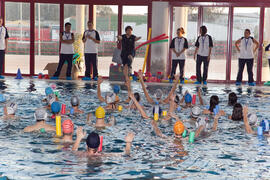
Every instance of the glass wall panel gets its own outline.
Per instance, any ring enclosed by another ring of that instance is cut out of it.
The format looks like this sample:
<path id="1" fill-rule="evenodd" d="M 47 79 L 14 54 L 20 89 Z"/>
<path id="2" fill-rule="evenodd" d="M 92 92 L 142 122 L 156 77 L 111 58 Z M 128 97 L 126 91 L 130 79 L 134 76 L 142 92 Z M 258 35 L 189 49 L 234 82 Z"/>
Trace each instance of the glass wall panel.
<path id="1" fill-rule="evenodd" d="M 9 2 L 5 2 L 5 24 L 7 28 L 9 35 L 8 50 L 6 54 L 5 61 L 5 73 L 16 73 L 18 68 L 21 68 L 21 73 L 28 74 L 30 73 L 30 55 L 29 57 L 30 51 L 30 3 Z"/>
<path id="2" fill-rule="evenodd" d="M 270 81 L 270 66 L 268 62 L 268 59 L 270 59 L 270 51 L 264 51 L 263 57 L 262 68 L 262 81 Z M 265 8 L 265 12 L 264 33 L 264 48 L 268 45 L 270 44 L 270 8 Z"/>

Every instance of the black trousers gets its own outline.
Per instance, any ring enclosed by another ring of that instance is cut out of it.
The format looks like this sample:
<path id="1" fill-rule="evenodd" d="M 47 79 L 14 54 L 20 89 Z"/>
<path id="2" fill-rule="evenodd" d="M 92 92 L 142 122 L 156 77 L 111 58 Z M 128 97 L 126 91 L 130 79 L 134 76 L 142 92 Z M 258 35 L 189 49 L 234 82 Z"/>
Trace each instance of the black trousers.
<path id="1" fill-rule="evenodd" d="M 130 55 L 121 55 L 122 62 L 123 66 L 127 65 L 128 66 L 128 70 L 129 76 L 132 72 L 131 73 L 132 70 L 132 61 L 133 63 L 132 58 L 131 60 L 128 56 Z M 133 55 L 132 57 L 134 57 Z"/>
<path id="2" fill-rule="evenodd" d="M 68 65 L 66 75 L 67 77 L 71 77 L 72 66 L 73 54 L 60 54 L 59 64 L 58 65 L 57 70 L 54 75 L 54 77 L 58 77 L 60 75 L 63 64 L 64 66 L 65 61 L 69 62 L 68 63 Z"/>
<path id="3" fill-rule="evenodd" d="M 237 80 L 235 81 L 240 82 L 242 82 L 242 78 L 243 72 L 245 65 L 246 63 L 247 65 L 248 79 L 248 83 L 250 83 L 254 82 L 253 75 L 253 64 L 254 60 L 253 58 L 251 59 L 243 59 L 239 58 L 238 65 L 238 69 L 239 67 L 238 71 Z"/>
<path id="4" fill-rule="evenodd" d="M 185 62 L 184 58 L 183 60 L 174 60 L 173 58 L 172 62 L 172 66 L 171 75 L 170 74 L 171 78 L 174 78 L 176 71 L 177 66 L 179 63 L 180 78 L 180 80 L 184 80 L 183 75 L 184 77 L 184 70 Z"/>
<path id="5" fill-rule="evenodd" d="M 269 65 L 269 69 L 270 67 L 270 59 L 268 59 Z"/>
<path id="6" fill-rule="evenodd" d="M 208 80 L 207 79 L 208 73 L 208 69 L 209 63 L 207 59 L 208 59 L 208 56 L 203 56 L 197 55 L 196 67 L 196 71 L 197 81 L 200 82 L 203 80 L 204 81 Z M 201 68 L 202 62 L 204 67 L 203 70 L 203 79 L 201 76 Z"/>
<path id="7" fill-rule="evenodd" d="M 95 53 L 85 53 L 85 67 L 86 65 L 85 77 L 90 77 L 92 72 L 91 71 L 91 64 L 93 68 L 93 78 L 94 78 L 98 76 L 97 63 L 97 54 Z"/>
<path id="8" fill-rule="evenodd" d="M 0 75 L 1 75 L 3 70 L 3 66 L 5 55 L 5 50 L 0 50 Z"/>

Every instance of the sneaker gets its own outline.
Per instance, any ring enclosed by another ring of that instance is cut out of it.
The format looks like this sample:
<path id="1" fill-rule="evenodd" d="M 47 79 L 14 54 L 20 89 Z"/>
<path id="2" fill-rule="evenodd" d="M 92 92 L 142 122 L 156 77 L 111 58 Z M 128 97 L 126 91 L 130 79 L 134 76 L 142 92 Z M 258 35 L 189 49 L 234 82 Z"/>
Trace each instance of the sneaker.
<path id="1" fill-rule="evenodd" d="M 70 77 L 66 77 L 66 80 L 72 80 L 72 78 Z"/>
<path id="2" fill-rule="evenodd" d="M 58 80 L 59 78 L 55 76 L 54 76 L 49 79 L 53 80 Z"/>
<path id="3" fill-rule="evenodd" d="M 193 84 L 201 84 L 201 82 L 197 81 Z"/>
<path id="4" fill-rule="evenodd" d="M 203 85 L 207 85 L 207 81 L 203 81 Z"/>
<path id="5" fill-rule="evenodd" d="M 241 84 L 241 82 L 236 82 L 235 84 L 236 86 L 240 86 Z"/>
<path id="6" fill-rule="evenodd" d="M 0 74 L 0 79 L 5 79 L 5 77 L 1 75 Z"/>
<path id="7" fill-rule="evenodd" d="M 97 81 L 98 79 L 98 77 L 96 77 L 92 80 Z"/>
<path id="8" fill-rule="evenodd" d="M 83 77 L 82 80 L 85 81 L 90 81 L 92 79 L 89 77 Z"/>
<path id="9" fill-rule="evenodd" d="M 185 84 L 184 80 L 182 80 L 181 79 L 180 84 Z"/>
<path id="10" fill-rule="evenodd" d="M 256 83 L 254 82 L 250 83 L 247 84 L 250 86 L 256 86 Z"/>

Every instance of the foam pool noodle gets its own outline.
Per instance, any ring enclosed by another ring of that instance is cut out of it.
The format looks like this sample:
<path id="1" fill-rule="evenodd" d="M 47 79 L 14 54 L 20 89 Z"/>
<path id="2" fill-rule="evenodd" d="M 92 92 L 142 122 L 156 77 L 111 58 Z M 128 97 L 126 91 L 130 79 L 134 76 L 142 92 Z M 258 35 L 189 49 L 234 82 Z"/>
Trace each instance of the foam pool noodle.
<path id="1" fill-rule="evenodd" d="M 159 117 L 158 113 L 154 113 L 154 120 L 157 121 L 158 121 Z"/>
<path id="2" fill-rule="evenodd" d="M 123 108 L 120 104 L 118 107 L 118 111 L 120 112 L 124 109 Z"/>
<path id="3" fill-rule="evenodd" d="M 177 108 L 178 113 L 179 112 L 181 111 L 181 107 L 179 105 Z"/>
<path id="4" fill-rule="evenodd" d="M 100 144 L 98 150 L 100 152 L 102 152 L 103 140 L 103 136 L 100 136 Z"/>
<path id="5" fill-rule="evenodd" d="M 192 98 L 192 104 L 195 105 L 196 103 L 196 94 L 194 94 Z"/>
<path id="6" fill-rule="evenodd" d="M 61 116 L 56 116 L 56 134 L 59 138 L 62 134 L 61 131 Z"/>
<path id="7" fill-rule="evenodd" d="M 167 111 L 162 111 L 162 114 L 164 117 L 167 116 Z"/>
<path id="8" fill-rule="evenodd" d="M 41 133 L 45 133 L 46 132 L 44 128 L 41 128 L 40 131 Z"/>
<path id="9" fill-rule="evenodd" d="M 263 134 L 263 127 L 262 126 L 258 126 L 257 131 L 258 136 L 262 136 Z"/>
<path id="10" fill-rule="evenodd" d="M 64 104 L 62 104 L 61 110 L 61 114 L 63 114 L 63 116 L 66 112 L 66 105 Z"/>
<path id="11" fill-rule="evenodd" d="M 74 114 L 74 109 L 72 107 L 70 110 L 70 114 Z"/>
<path id="12" fill-rule="evenodd" d="M 193 143 L 195 139 L 195 132 L 190 132 L 189 137 L 189 143 Z"/>
<path id="13" fill-rule="evenodd" d="M 182 136 L 184 139 L 187 135 L 187 130 L 185 129 L 182 135 Z"/>

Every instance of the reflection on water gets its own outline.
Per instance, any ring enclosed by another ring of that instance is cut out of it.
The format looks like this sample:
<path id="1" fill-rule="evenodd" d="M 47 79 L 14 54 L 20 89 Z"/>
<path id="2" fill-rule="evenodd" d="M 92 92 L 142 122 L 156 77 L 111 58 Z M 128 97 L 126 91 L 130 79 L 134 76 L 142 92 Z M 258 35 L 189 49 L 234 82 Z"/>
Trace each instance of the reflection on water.
<path id="1" fill-rule="evenodd" d="M 41 100 L 44 96 L 44 88 L 53 83 L 50 81 L 28 80 L 30 79 L 16 80 L 9 78 L 0 82 L 0 88 L 7 99 L 18 102 L 18 109 L 17 114 L 21 120 L 11 123 L 0 120 L 0 175 L 7 176 L 12 179 L 132 179 L 152 179 L 156 178 L 165 179 L 245 179 L 267 179 L 270 175 L 269 169 L 270 165 L 270 147 L 267 139 L 245 134 L 242 123 L 232 122 L 225 117 L 219 119 L 218 131 L 205 138 L 201 138 L 193 144 L 182 142 L 174 141 L 172 129 L 175 120 L 164 122 L 158 124 L 162 132 L 171 139 L 167 140 L 161 139 L 154 134 L 149 120 L 143 120 L 136 111 L 124 109 L 122 113 L 116 112 L 106 112 L 106 121 L 113 114 L 118 125 L 96 131 L 104 137 L 103 146 L 104 153 L 113 153 L 109 156 L 96 158 L 82 158 L 71 152 L 71 146 L 55 141 L 54 134 L 40 133 L 27 134 L 22 132 L 23 128 L 36 122 L 33 115 L 36 108 L 44 106 Z M 270 97 L 270 87 L 252 88 L 210 84 L 206 87 L 202 87 L 203 101 L 208 102 L 211 95 L 219 95 L 220 106 L 227 114 L 231 114 L 232 110 L 227 104 L 228 94 L 236 91 L 240 103 L 249 105 L 249 111 L 257 113 L 259 119 L 269 119 Z M 70 96 L 75 95 L 79 96 L 81 109 L 87 112 L 94 112 L 97 107 L 105 104 L 98 101 L 96 93 L 96 82 L 55 82 L 56 88 L 60 95 L 60 102 L 66 104 L 70 110 Z M 132 130 L 136 135 L 133 143 L 131 156 L 119 156 L 118 153 L 123 153 L 125 148 L 125 135 Z M 93 127 L 86 125 L 86 114 L 69 116 L 75 124 L 75 128 L 82 125 L 87 133 L 94 131 Z M 142 103 L 146 109 L 147 113 L 151 113 L 152 107 L 146 101 L 139 83 L 132 82 L 133 91 L 141 94 Z M 178 95 L 182 96 L 187 90 L 194 95 L 198 90 L 197 86 L 190 85 L 179 85 L 176 91 Z M 169 86 L 157 85 L 148 85 L 148 89 L 152 97 L 157 88 L 162 89 L 166 97 L 171 87 L 171 83 Z M 112 91 L 113 84 L 104 81 L 101 85 L 103 97 L 107 91 Z M 184 109 L 176 114 L 183 120 L 189 119 L 190 110 Z M 120 99 L 125 100 L 127 95 L 126 88 L 121 85 Z M 85 150 L 85 141 L 81 141 L 80 150 Z M 54 120 L 48 120 L 49 124 L 54 124 Z M 169 107 L 164 105 L 163 110 Z M 0 104 L 1 110 L 4 104 Z"/>

